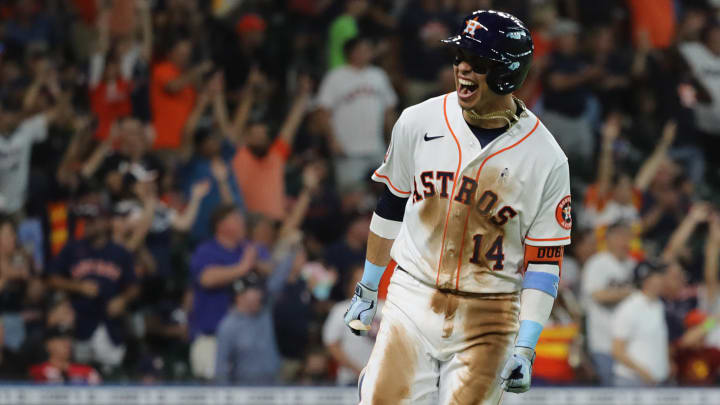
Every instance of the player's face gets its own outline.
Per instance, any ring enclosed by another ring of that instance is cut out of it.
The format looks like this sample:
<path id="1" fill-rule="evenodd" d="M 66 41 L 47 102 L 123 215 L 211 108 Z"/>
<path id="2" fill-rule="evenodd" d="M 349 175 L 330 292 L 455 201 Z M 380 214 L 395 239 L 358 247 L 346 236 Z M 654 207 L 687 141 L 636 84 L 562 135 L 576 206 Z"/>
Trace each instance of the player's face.
<path id="1" fill-rule="evenodd" d="M 456 53 L 453 72 L 454 72 L 455 86 L 458 96 L 459 105 L 463 110 L 476 109 L 482 103 L 483 97 L 489 93 L 486 81 L 486 76 L 493 62 L 485 58 L 480 57 L 458 47 Z"/>

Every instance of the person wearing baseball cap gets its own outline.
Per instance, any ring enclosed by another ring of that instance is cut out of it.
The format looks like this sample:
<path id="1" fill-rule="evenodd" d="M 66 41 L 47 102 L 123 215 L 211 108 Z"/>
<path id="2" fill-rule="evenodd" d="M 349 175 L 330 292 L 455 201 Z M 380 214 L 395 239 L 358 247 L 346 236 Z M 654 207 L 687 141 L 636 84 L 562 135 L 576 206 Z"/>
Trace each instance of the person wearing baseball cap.
<path id="1" fill-rule="evenodd" d="M 33 380 L 38 382 L 53 383 L 61 383 L 77 385 L 95 385 L 101 383 L 101 378 L 99 374 L 93 367 L 83 364 L 72 363 L 72 353 L 73 333 L 72 329 L 55 326 L 45 330 L 45 347 L 49 358 L 45 362 L 32 366 L 29 373 Z"/>
<path id="2" fill-rule="evenodd" d="M 283 289 L 296 257 L 296 252 L 294 251 L 276 263 L 271 273 L 266 275 L 256 267 L 248 273 L 232 282 L 232 288 L 235 295 L 232 307 L 221 321 L 217 329 L 217 351 L 214 378 L 219 383 L 241 383 L 245 385 L 272 385 L 277 383 L 281 364 L 281 356 L 276 341 L 273 319 L 274 302 Z"/>
<path id="3" fill-rule="evenodd" d="M 74 349 L 76 357 L 81 362 L 96 362 L 111 368 L 121 364 L 125 354 L 125 334 L 124 317 L 127 308 L 135 299 L 139 292 L 134 270 L 133 257 L 129 251 L 112 241 L 110 223 L 112 212 L 109 205 L 100 194 L 91 192 L 72 208 L 76 216 L 83 219 L 84 229 L 84 238 L 68 242 L 52 263 L 48 272 L 50 288 L 69 294 L 72 305 L 77 315 L 74 335 L 77 340 Z"/>
<path id="4" fill-rule="evenodd" d="M 634 280 L 638 290 L 627 298 L 619 305 L 614 314 L 612 329 L 615 385 L 627 387 L 657 386 L 667 380 L 670 375 L 668 328 L 665 318 L 665 310 L 659 294 L 663 291 L 665 275 L 668 265 L 662 262 L 646 261 L 638 264 L 634 271 Z"/>

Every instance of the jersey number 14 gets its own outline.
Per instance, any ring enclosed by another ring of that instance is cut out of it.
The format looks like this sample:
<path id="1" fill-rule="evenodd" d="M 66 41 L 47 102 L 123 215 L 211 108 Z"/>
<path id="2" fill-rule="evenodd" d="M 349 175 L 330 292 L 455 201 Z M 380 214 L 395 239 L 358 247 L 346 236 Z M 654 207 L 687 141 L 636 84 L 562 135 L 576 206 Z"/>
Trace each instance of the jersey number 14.
<path id="1" fill-rule="evenodd" d="M 504 269 L 503 235 L 499 235 L 484 254 L 485 261 L 481 257 L 481 248 L 484 235 L 480 234 L 473 235 L 474 244 L 473 255 L 469 261 L 472 263 L 480 265 L 484 265 L 490 261 L 494 261 L 495 263 L 491 270 L 500 271 Z"/>

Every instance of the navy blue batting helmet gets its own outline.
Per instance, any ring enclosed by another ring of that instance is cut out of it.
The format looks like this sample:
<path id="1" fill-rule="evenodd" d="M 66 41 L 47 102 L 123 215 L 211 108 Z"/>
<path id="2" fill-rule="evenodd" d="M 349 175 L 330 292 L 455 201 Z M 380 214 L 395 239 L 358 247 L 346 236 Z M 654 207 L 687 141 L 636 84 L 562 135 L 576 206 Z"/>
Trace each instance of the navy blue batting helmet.
<path id="1" fill-rule="evenodd" d="M 534 48 L 530 32 L 519 19 L 507 13 L 491 10 L 479 10 L 466 17 L 458 34 L 442 42 L 465 49 L 481 57 L 495 62 L 487 73 L 486 81 L 490 90 L 498 94 L 508 94 L 519 88 L 527 76 L 531 63 Z"/>

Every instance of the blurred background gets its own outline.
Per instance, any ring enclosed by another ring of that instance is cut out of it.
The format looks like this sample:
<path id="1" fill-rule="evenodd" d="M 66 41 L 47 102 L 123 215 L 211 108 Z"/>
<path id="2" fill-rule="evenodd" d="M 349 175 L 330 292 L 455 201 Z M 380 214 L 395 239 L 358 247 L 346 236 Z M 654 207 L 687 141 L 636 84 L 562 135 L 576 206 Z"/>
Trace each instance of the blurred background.
<path id="1" fill-rule="evenodd" d="M 533 386 L 609 386 L 628 356 L 668 371 L 662 375 L 626 374 L 649 386 L 716 386 L 720 376 L 720 211 L 720 160 L 713 157 L 720 146 L 720 1 L 712 0 L 106 0 L 3 0 L 0 9 L 0 380 L 59 384 L 181 384 L 354 386 L 372 347 L 374 338 L 352 336 L 341 321 L 354 285 L 361 275 L 370 216 L 383 185 L 373 184 L 368 176 L 381 160 L 396 118 L 405 107 L 454 90 L 451 53 L 438 42 L 455 32 L 462 17 L 477 9 L 493 8 L 513 13 L 531 28 L 535 47 L 532 71 L 517 94 L 544 122 L 569 156 L 574 203 L 573 243 L 566 252 L 558 301 L 538 345 Z M 646 307 L 615 312 L 639 288 L 651 288 L 661 301 L 662 328 L 650 336 L 632 330 L 644 318 Z M 661 347 L 664 357 L 635 347 Z M 613 338 L 626 342 L 623 352 L 612 347 Z M 642 283 L 658 272 L 651 287 Z"/>

